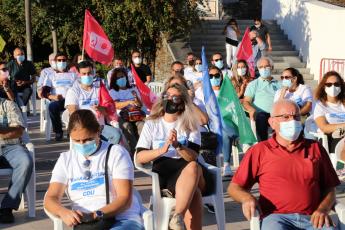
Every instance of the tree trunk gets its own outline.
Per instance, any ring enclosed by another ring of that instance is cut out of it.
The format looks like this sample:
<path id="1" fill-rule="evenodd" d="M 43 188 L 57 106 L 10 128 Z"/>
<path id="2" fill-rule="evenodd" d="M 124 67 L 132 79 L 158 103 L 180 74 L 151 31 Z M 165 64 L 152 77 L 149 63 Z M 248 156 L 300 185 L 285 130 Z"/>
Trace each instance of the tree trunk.
<path id="1" fill-rule="evenodd" d="M 57 36 L 56 29 L 53 29 L 52 32 L 53 49 L 53 53 L 55 53 L 55 55 L 58 51 Z"/>
<path id="2" fill-rule="evenodd" d="M 25 0 L 25 12 L 26 30 L 26 40 L 27 56 L 27 60 L 32 61 L 33 61 L 33 56 L 31 43 L 32 39 L 31 21 L 31 4 L 30 0 Z"/>

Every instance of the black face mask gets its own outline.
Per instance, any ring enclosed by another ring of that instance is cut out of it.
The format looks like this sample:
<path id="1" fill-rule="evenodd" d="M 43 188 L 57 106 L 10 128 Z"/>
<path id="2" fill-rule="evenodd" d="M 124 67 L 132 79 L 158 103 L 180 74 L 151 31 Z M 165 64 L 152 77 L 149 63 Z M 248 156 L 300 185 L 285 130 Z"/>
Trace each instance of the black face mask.
<path id="1" fill-rule="evenodd" d="M 163 103 L 163 108 L 165 112 L 165 113 L 172 114 L 177 113 L 175 112 L 183 111 L 184 109 L 184 105 L 182 104 L 176 104 L 171 100 L 164 100 Z"/>

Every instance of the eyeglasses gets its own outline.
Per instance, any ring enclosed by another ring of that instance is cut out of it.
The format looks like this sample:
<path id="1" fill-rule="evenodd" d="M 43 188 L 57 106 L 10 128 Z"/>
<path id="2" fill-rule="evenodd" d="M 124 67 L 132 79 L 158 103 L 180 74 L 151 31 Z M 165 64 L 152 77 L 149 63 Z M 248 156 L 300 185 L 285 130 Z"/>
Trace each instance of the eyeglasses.
<path id="1" fill-rule="evenodd" d="M 293 78 L 293 76 L 281 76 L 281 80 L 286 79 L 288 80 Z"/>
<path id="2" fill-rule="evenodd" d="M 84 173 L 84 177 L 88 180 L 91 178 L 91 174 L 90 167 L 91 161 L 89 160 L 85 160 L 83 163 L 83 167 L 87 169 Z"/>
<path id="3" fill-rule="evenodd" d="M 66 62 L 66 59 L 58 59 L 55 61 L 60 62 Z"/>
<path id="4" fill-rule="evenodd" d="M 328 82 L 330 83 L 325 83 L 326 88 L 327 87 L 331 87 L 333 84 L 335 87 L 339 87 L 342 85 L 338 82 L 332 83 Z"/>
<path id="5" fill-rule="evenodd" d="M 4 72 L 9 70 L 8 69 L 8 68 L 5 67 L 1 69 L 0 70 Z"/>
<path id="6" fill-rule="evenodd" d="M 273 118 L 282 118 L 284 120 L 292 120 L 290 119 L 300 120 L 301 118 L 300 114 L 283 114 L 279 115 L 273 116 Z"/>
<path id="7" fill-rule="evenodd" d="M 221 58 L 217 59 L 214 59 L 215 63 L 216 62 L 220 60 L 224 60 Z"/>
<path id="8" fill-rule="evenodd" d="M 163 100 L 168 100 L 170 99 L 174 102 L 172 103 L 178 104 L 182 102 L 182 97 L 180 96 L 175 95 L 171 95 L 166 93 L 166 94 L 163 95 Z"/>
<path id="9" fill-rule="evenodd" d="M 222 76 L 218 73 L 216 74 L 209 74 L 210 78 L 219 78 Z"/>

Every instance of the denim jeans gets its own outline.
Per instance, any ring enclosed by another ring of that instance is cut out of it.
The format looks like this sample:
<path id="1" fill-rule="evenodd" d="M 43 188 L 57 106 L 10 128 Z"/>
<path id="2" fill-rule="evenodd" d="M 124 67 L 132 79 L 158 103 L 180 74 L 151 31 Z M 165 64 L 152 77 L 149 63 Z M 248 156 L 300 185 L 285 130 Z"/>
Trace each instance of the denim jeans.
<path id="1" fill-rule="evenodd" d="M 5 158 L 9 165 L 13 170 L 9 187 L 8 191 L 3 199 L 1 204 L 1 208 L 5 208 L 18 209 L 21 200 L 21 196 L 25 189 L 30 179 L 32 173 L 33 167 L 33 160 L 28 150 L 23 146 L 19 144 L 12 145 L 5 145 L 1 146 L 0 156 Z"/>
<path id="2" fill-rule="evenodd" d="M 223 162 L 226 163 L 230 163 L 231 154 L 232 152 L 232 144 L 235 139 L 236 139 L 236 135 L 235 131 L 231 128 L 223 124 L 222 131 L 222 137 L 223 143 L 222 147 L 223 157 Z"/>
<path id="3" fill-rule="evenodd" d="M 133 220 L 117 220 L 116 222 L 110 230 L 144 230 L 144 229 L 143 225 Z"/>
<path id="4" fill-rule="evenodd" d="M 256 115 L 255 121 L 257 137 L 258 141 L 263 141 L 268 139 L 268 131 L 269 125 L 268 120 L 270 116 L 270 114 L 265 112 L 258 112 Z"/>
<path id="5" fill-rule="evenodd" d="M 60 101 L 51 101 L 49 105 L 49 112 L 53 128 L 53 131 L 56 133 L 63 133 L 62 127 L 61 112 L 63 112 L 65 109 L 64 105 L 65 101 L 64 99 Z"/>
<path id="6" fill-rule="evenodd" d="M 314 229 L 311 223 L 310 222 L 310 216 L 308 215 L 303 215 L 295 213 L 291 214 L 271 214 L 263 219 L 261 223 L 261 230 L 272 230 L 270 229 L 279 230 L 312 230 Z M 320 229 L 325 230 L 333 230 L 336 228 L 332 227 L 328 227 L 324 226 Z"/>

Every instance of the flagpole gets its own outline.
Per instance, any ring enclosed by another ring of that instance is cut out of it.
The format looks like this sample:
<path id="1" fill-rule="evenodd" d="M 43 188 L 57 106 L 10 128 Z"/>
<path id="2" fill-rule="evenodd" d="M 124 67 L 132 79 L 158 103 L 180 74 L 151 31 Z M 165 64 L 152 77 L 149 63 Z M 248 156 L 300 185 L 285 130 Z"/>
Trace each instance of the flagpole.
<path id="1" fill-rule="evenodd" d="M 84 60 L 84 56 L 85 48 L 84 40 L 85 26 L 86 13 L 86 9 L 85 11 L 84 18 L 84 23 L 83 38 L 82 53 L 82 60 Z"/>

